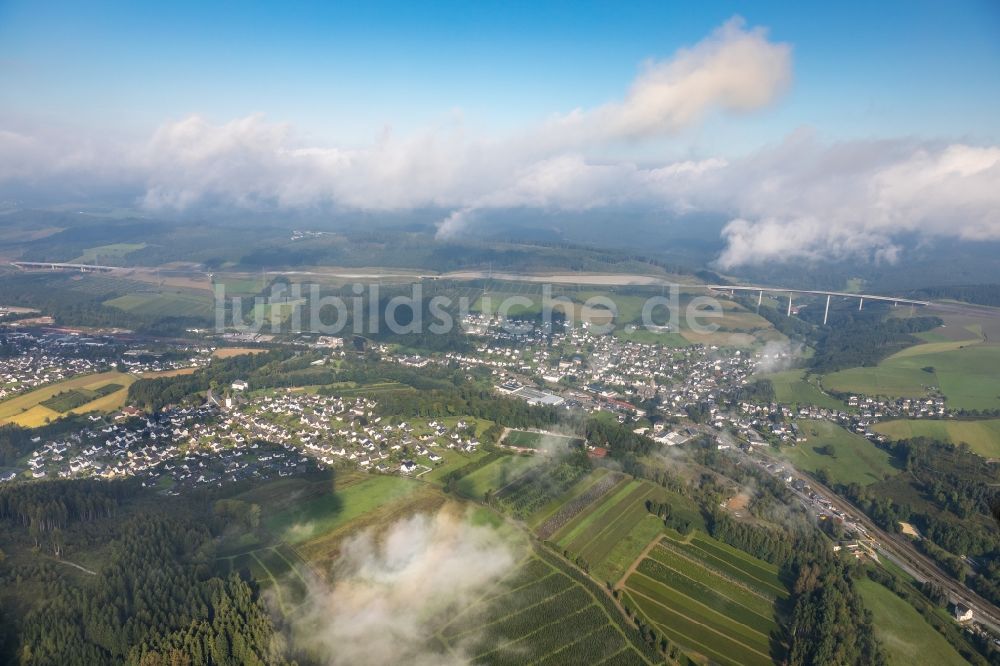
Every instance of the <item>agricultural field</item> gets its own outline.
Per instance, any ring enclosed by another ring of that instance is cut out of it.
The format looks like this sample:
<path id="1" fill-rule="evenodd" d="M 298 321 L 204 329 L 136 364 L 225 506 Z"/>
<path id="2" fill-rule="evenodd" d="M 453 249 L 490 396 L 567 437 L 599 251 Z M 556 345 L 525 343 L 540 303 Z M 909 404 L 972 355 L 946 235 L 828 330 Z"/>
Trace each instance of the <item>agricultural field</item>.
<path id="1" fill-rule="evenodd" d="M 838 392 L 905 397 L 923 397 L 929 395 L 929 387 L 937 387 L 945 397 L 947 406 L 953 409 L 1000 409 L 1000 373 L 995 372 L 1000 365 L 1000 345 L 979 343 L 967 340 L 940 342 L 929 342 L 905 349 L 885 359 L 876 366 L 847 369 L 825 376 L 823 380 L 824 387 Z"/>
<path id="2" fill-rule="evenodd" d="M 508 537 L 520 563 L 498 583 L 479 596 L 464 600 L 440 619 L 428 618 L 434 632 L 427 638 L 434 650 L 467 655 L 482 664 L 542 663 L 645 664 L 658 663 L 658 656 L 639 641 L 638 632 L 625 620 L 608 593 L 554 554 L 539 546 L 531 547 L 524 534 L 485 507 L 466 514 L 469 521 L 509 532 Z M 264 506 L 263 528 L 283 540 L 272 543 L 256 543 L 252 537 L 241 549 L 238 535 L 215 563 L 220 572 L 248 570 L 271 594 L 282 615 L 296 617 L 313 577 L 331 569 L 343 538 L 367 527 L 382 528 L 409 514 L 420 511 L 432 512 L 442 509 L 448 501 L 433 484 L 394 477 L 347 474 L 337 480 L 335 494 L 330 481 L 281 480 L 244 493 L 236 499 Z M 315 526 L 307 532 L 295 527 L 304 523 Z"/>
<path id="3" fill-rule="evenodd" d="M 663 527 L 663 522 L 648 512 L 645 504 L 646 500 L 665 501 L 667 493 L 660 487 L 647 481 L 631 480 L 620 483 L 554 533 L 551 538 L 558 548 L 567 551 L 570 557 L 582 562 L 597 579 L 603 581 L 616 581 L 628 565 Z"/>
<path id="4" fill-rule="evenodd" d="M 872 429 L 895 440 L 908 439 L 916 437 L 927 437 L 957 445 L 964 442 L 969 445 L 971 450 L 987 458 L 1000 458 L 1000 419 L 990 419 L 969 421 L 965 420 L 900 419 L 877 423 Z"/>
<path id="5" fill-rule="evenodd" d="M 592 574 L 599 580 L 612 582 L 623 579 L 627 575 L 630 568 L 654 540 L 659 538 L 665 532 L 663 521 L 651 514 L 633 524 L 632 528 L 615 544 L 605 559 L 594 567 Z M 673 520 L 687 523 L 690 529 L 705 529 L 704 521 L 700 510 L 696 504 L 688 498 L 666 490 L 661 490 L 661 494 L 654 499 L 670 504 Z"/>
<path id="6" fill-rule="evenodd" d="M 723 665 L 750 664 L 770 664 L 780 660 L 782 630 L 776 618 L 776 605 L 788 596 L 788 590 L 778 577 L 777 568 L 697 532 L 684 538 L 664 536 L 630 572 L 622 587 L 625 603 L 641 612 L 661 633 L 687 650 Z"/>
<path id="7" fill-rule="evenodd" d="M 244 553 L 264 547 L 285 544 L 313 571 L 328 572 L 339 554 L 341 542 L 348 536 L 366 528 L 380 528 L 418 512 L 436 512 L 447 503 L 447 498 L 436 485 L 404 477 L 359 473 L 337 474 L 336 480 L 310 481 L 293 478 L 272 482 L 238 496 L 238 500 L 257 504 L 262 507 L 261 529 L 227 539 L 222 552 L 227 555 Z"/>
<path id="8" fill-rule="evenodd" d="M 499 492 L 533 466 L 541 464 L 539 460 L 531 456 L 513 455 L 501 457 L 459 479 L 457 486 L 458 492 L 466 497 L 481 501 L 487 492 Z"/>
<path id="9" fill-rule="evenodd" d="M 860 435 L 850 432 L 836 424 L 823 420 L 799 420 L 800 433 L 808 440 L 792 446 L 781 447 L 781 455 L 789 460 L 796 468 L 814 473 L 821 469 L 826 470 L 832 482 L 845 484 L 854 483 L 866 485 L 880 481 L 885 477 L 896 474 L 899 470 L 892 465 L 891 456 Z"/>
<path id="10" fill-rule="evenodd" d="M 625 476 L 617 473 L 613 473 L 605 468 L 597 468 L 577 482 L 562 494 L 553 498 L 534 512 L 527 520 L 527 524 L 541 540 L 546 541 L 559 529 L 617 485 L 624 482 Z"/>
<path id="11" fill-rule="evenodd" d="M 147 243 L 117 243 L 99 246 L 88 248 L 79 256 L 67 263 L 81 263 L 105 265 L 118 265 L 129 253 L 146 248 Z"/>
<path id="12" fill-rule="evenodd" d="M 146 291 L 131 293 L 105 301 L 104 304 L 139 315 L 173 317 L 191 317 L 210 318 L 214 316 L 214 302 L 211 296 L 206 292 L 178 291 L 169 291 L 155 292 Z"/>
<path id="13" fill-rule="evenodd" d="M 262 353 L 267 351 L 267 349 L 261 348 L 231 347 L 222 347 L 214 349 L 211 356 L 214 358 L 219 358 L 223 359 L 238 356 L 252 354 Z"/>
<path id="14" fill-rule="evenodd" d="M 451 616 L 437 632 L 438 639 L 445 648 L 463 648 L 476 664 L 511 664 L 522 663 L 555 664 L 649 664 L 654 656 L 640 651 L 630 640 L 631 631 L 624 625 L 623 619 L 602 590 L 578 577 L 553 555 L 539 551 L 536 555 L 530 556 L 493 592 Z"/>
<path id="15" fill-rule="evenodd" d="M 546 463 L 533 466 L 499 491 L 492 494 L 489 501 L 492 505 L 502 508 L 516 518 L 525 519 L 572 486 L 588 474 L 588 469 L 572 462 Z"/>
<path id="16" fill-rule="evenodd" d="M 422 480 L 434 483 L 441 483 L 444 477 L 451 472 L 472 464 L 490 454 L 485 451 L 477 449 L 475 452 L 470 453 L 459 450 L 455 450 L 444 448 L 439 448 L 434 452 L 442 457 L 443 460 L 438 462 L 431 471 L 421 475 Z"/>
<path id="17" fill-rule="evenodd" d="M 812 405 L 822 408 L 842 410 L 847 410 L 847 406 L 842 402 L 826 393 L 813 381 L 805 378 L 805 371 L 801 369 L 796 369 L 767 375 L 760 376 L 760 378 L 769 380 L 773 385 L 777 401 L 785 404 L 802 405 Z"/>
<path id="18" fill-rule="evenodd" d="M 31 391 L 0 403 L 0 424 L 15 423 L 24 427 L 37 427 L 44 424 L 47 420 L 54 420 L 66 414 L 52 407 L 63 407 L 85 396 L 93 396 L 90 400 L 75 405 L 66 410 L 81 413 L 92 411 L 111 411 L 122 407 L 127 396 L 127 387 L 136 380 L 132 375 L 112 371 L 98 374 L 79 376 Z M 100 395 L 101 388 L 112 384 L 118 387 L 111 392 Z M 61 398 L 57 398 L 60 394 L 64 394 Z"/>
<path id="19" fill-rule="evenodd" d="M 241 276 L 237 275 L 223 276 L 216 275 L 213 279 L 213 285 L 220 285 L 224 287 L 227 298 L 231 296 L 241 296 L 254 295 L 258 293 L 266 286 L 261 276 Z"/>
<path id="20" fill-rule="evenodd" d="M 512 447 L 529 449 L 548 448 L 561 451 L 564 449 L 568 450 L 573 443 L 583 443 L 580 438 L 553 433 L 545 433 L 533 431 L 510 430 L 503 441 L 504 444 Z"/>
<path id="21" fill-rule="evenodd" d="M 873 614 L 873 626 L 890 666 L 909 666 L 923 663 L 944 666 L 967 664 L 947 640 L 927 623 L 917 610 L 886 587 L 866 578 L 854 582 L 865 606 Z"/>
<path id="22" fill-rule="evenodd" d="M 77 408 L 90 402 L 109 395 L 125 388 L 122 384 L 109 383 L 93 389 L 82 388 L 72 389 L 59 393 L 39 404 L 56 412 L 64 413 Z"/>
<path id="23" fill-rule="evenodd" d="M 421 484 L 411 479 L 387 475 L 357 475 L 338 478 L 336 491 L 329 491 L 307 500 L 295 503 L 277 512 L 264 516 L 263 523 L 268 530 L 293 545 L 303 543 L 315 537 L 335 530 L 386 504 L 405 498 L 415 492 Z"/>

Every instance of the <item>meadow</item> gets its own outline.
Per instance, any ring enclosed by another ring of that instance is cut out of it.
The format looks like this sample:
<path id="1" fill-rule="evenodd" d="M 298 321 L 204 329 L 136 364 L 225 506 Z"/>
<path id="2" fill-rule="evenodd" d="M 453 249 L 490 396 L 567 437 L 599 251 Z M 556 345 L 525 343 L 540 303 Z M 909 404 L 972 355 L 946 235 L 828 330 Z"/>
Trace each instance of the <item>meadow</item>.
<path id="1" fill-rule="evenodd" d="M 813 473 L 821 469 L 826 470 L 832 482 L 845 484 L 854 483 L 866 485 L 880 481 L 887 475 L 895 475 L 899 470 L 893 466 L 890 455 L 862 436 L 850 432 L 836 424 L 823 420 L 803 420 L 798 421 L 801 434 L 807 441 L 782 447 L 781 454 L 799 469 Z"/>
<path id="2" fill-rule="evenodd" d="M 866 578 L 855 581 L 855 585 L 862 598 L 866 608 L 872 613 L 875 633 L 882 646 L 890 666 L 909 666 L 922 663 L 943 666 L 959 665 L 967 663 L 944 637 L 928 624 L 917 610 L 886 587 Z"/>
<path id="3" fill-rule="evenodd" d="M 173 317 L 192 317 L 209 318 L 214 317 L 214 302 L 212 296 L 207 292 L 177 291 L 146 291 L 131 293 L 105 301 L 104 304 L 139 315 Z"/>
<path id="4" fill-rule="evenodd" d="M 509 446 L 520 448 L 536 449 L 542 446 L 543 442 L 554 448 L 562 449 L 564 448 L 568 450 L 573 443 L 582 443 L 582 440 L 576 437 L 569 436 L 552 433 L 544 433 L 532 431 L 514 430 L 510 430 L 502 442 Z"/>
<path id="5" fill-rule="evenodd" d="M 930 387 L 937 387 L 945 397 L 947 406 L 953 409 L 1000 409 L 1000 373 L 995 372 L 1000 365 L 1000 345 L 979 343 L 967 340 L 923 343 L 903 350 L 885 359 L 876 366 L 852 368 L 826 375 L 822 384 L 830 390 L 847 393 L 860 393 L 898 397 L 923 397 L 928 395 Z"/>
<path id="6" fill-rule="evenodd" d="M 68 263 L 82 263 L 106 265 L 118 265 L 129 253 L 146 248 L 147 243 L 115 243 L 85 249 L 80 255 Z"/>
<path id="7" fill-rule="evenodd" d="M 640 327 L 635 328 L 623 327 L 618 327 L 614 332 L 614 336 L 622 340 L 643 344 L 661 345 L 665 347 L 678 348 L 689 346 L 691 344 L 682 334 L 672 331 L 663 332 L 654 330 L 650 330 Z"/>
<path id="8" fill-rule="evenodd" d="M 899 419 L 877 423 L 872 429 L 895 440 L 909 439 L 916 437 L 927 437 L 957 445 L 964 442 L 969 445 L 971 450 L 987 458 L 1000 458 L 1000 419 L 966 420 Z"/>
<path id="9" fill-rule="evenodd" d="M 457 491 L 466 497 L 481 501 L 487 492 L 498 492 L 511 483 L 531 467 L 542 463 L 532 456 L 513 455 L 501 457 L 459 479 L 457 486 Z"/>
<path id="10" fill-rule="evenodd" d="M 814 380 L 810 380 L 805 377 L 805 369 L 794 369 L 777 373 L 759 376 L 760 378 L 769 380 L 774 387 L 776 400 L 781 403 L 796 405 L 811 405 L 823 408 L 841 410 L 847 410 L 845 403 L 824 392 L 817 385 Z"/>
<path id="11" fill-rule="evenodd" d="M 336 491 L 330 491 L 302 502 L 297 502 L 282 510 L 265 516 L 263 523 L 267 529 L 289 543 L 295 545 L 336 530 L 383 505 L 405 498 L 417 490 L 420 483 L 412 479 L 387 475 L 364 475 L 339 479 Z"/>
<path id="12" fill-rule="evenodd" d="M 719 664 L 771 664 L 779 658 L 781 629 L 776 619 L 776 602 L 787 598 L 788 593 L 773 566 L 714 540 L 697 532 L 685 538 L 665 536 L 630 573 L 623 585 L 623 597 L 629 606 L 640 611 L 661 633 L 685 648 Z"/>

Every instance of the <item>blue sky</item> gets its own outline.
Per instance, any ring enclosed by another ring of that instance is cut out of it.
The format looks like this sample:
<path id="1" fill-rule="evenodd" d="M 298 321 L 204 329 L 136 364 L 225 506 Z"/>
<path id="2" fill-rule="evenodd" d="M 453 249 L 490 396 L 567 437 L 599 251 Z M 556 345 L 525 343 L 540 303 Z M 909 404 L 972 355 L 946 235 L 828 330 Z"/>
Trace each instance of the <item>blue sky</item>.
<path id="1" fill-rule="evenodd" d="M 569 225 L 580 212 L 608 209 L 688 219 L 723 219 L 721 266 L 817 257 L 898 261 L 906 239 L 1000 240 L 1000 6 L 996 0 L 861 2 L 610 2 L 264 3 L 50 3 L 0 1 L 0 207 L 89 203 L 130 207 L 158 215 L 240 209 L 293 210 L 435 211 L 440 237 L 471 233 L 486 217 L 514 209 L 543 210 Z"/>
<path id="2" fill-rule="evenodd" d="M 832 139 L 909 135 L 995 142 L 1000 130 L 1000 2 L 978 2 L 662 2 L 547 3 L 438 2 L 427 8 L 413 2 L 317 4 L 172 2 L 156 3 L 0 2 L 0 92 L 4 113 L 20 122 L 45 122 L 112 132 L 146 133 L 164 121 L 198 113 L 219 122 L 258 111 L 319 139 L 346 143 L 370 141 L 385 125 L 404 133 L 446 121 L 459 109 L 466 126 L 487 134 L 504 134 L 575 108 L 591 108 L 623 94 L 644 60 L 667 58 L 678 48 L 694 44 L 734 14 L 769 30 L 770 40 L 792 44 L 794 80 L 791 90 L 767 109 L 736 119 L 712 116 L 663 149 L 670 153 L 739 153 L 782 138 L 797 127 L 807 126 Z"/>

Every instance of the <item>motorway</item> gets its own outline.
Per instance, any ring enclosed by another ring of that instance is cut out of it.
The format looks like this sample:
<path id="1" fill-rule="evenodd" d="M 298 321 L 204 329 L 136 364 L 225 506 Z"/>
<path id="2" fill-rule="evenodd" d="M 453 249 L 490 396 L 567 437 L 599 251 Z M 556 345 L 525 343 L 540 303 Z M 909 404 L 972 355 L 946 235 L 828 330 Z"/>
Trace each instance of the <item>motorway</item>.
<path id="1" fill-rule="evenodd" d="M 961 603 L 974 611 L 974 621 L 1000 633 L 1000 609 L 945 573 L 928 557 L 916 549 L 907 537 L 889 533 L 879 527 L 857 507 L 809 475 L 799 471 L 785 460 L 755 450 L 763 460 L 781 465 L 784 471 L 810 485 L 814 492 L 822 496 L 834 507 L 863 529 L 879 552 L 920 582 L 930 580 L 948 592 L 951 601 Z M 793 489 L 800 498 L 815 507 L 815 502 L 805 494 Z"/>

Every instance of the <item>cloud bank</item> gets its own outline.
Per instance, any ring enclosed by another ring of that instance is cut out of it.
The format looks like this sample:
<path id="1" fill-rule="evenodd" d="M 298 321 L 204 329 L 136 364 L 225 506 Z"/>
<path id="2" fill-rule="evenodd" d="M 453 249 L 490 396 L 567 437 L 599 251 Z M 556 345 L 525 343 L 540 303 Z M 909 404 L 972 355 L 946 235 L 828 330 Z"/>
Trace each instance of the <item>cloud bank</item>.
<path id="1" fill-rule="evenodd" d="M 434 208 L 448 210 L 439 223 L 438 236 L 444 238 L 468 232 L 485 211 L 524 208 L 571 213 L 596 209 L 641 208 L 662 212 L 665 217 L 696 212 L 725 216 L 724 248 L 716 263 L 723 269 L 775 261 L 822 258 L 895 262 L 901 255 L 901 238 L 1000 240 L 1000 147 L 909 139 L 825 143 L 809 130 L 794 131 L 786 140 L 741 157 L 719 156 L 655 164 L 593 158 L 593 152 L 627 150 L 630 143 L 675 136 L 716 113 L 737 114 L 761 110 L 779 99 L 792 81 L 792 47 L 771 41 L 766 32 L 734 18 L 700 42 L 664 60 L 647 62 L 621 99 L 556 116 L 504 139 L 469 135 L 459 120 L 402 138 L 389 131 L 364 147 L 317 146 L 303 140 L 293 127 L 255 115 L 218 124 L 196 115 L 161 125 L 146 142 L 102 141 L 46 131 L 31 133 L 0 128 L 0 188 L 61 186 L 62 191 L 114 190 L 130 192 L 141 205 L 154 212 L 225 208 L 322 210 L 328 207 L 379 212 Z"/>
<path id="2" fill-rule="evenodd" d="M 646 138 L 675 133 L 698 122 L 714 109 L 732 112 L 749 112 L 765 107 L 787 88 L 792 78 L 791 46 L 769 42 L 763 28 L 745 29 L 742 19 L 733 18 L 692 48 L 679 50 L 669 61 L 648 61 L 624 99 L 590 111 L 579 110 L 551 122 L 545 131 L 546 135 L 578 145 L 591 141 Z"/>
<path id="3" fill-rule="evenodd" d="M 335 581 L 331 587 L 314 584 L 304 613 L 296 620 L 297 638 L 322 653 L 331 665 L 386 664 L 441 665 L 469 663 L 470 657 L 459 648 L 446 652 L 434 649 L 431 640 L 449 612 L 472 604 L 513 569 L 518 559 L 513 546 L 492 528 L 472 525 L 466 518 L 445 510 L 433 515 L 419 514 L 395 523 L 378 537 L 370 530 L 347 541 L 334 568 Z"/>

